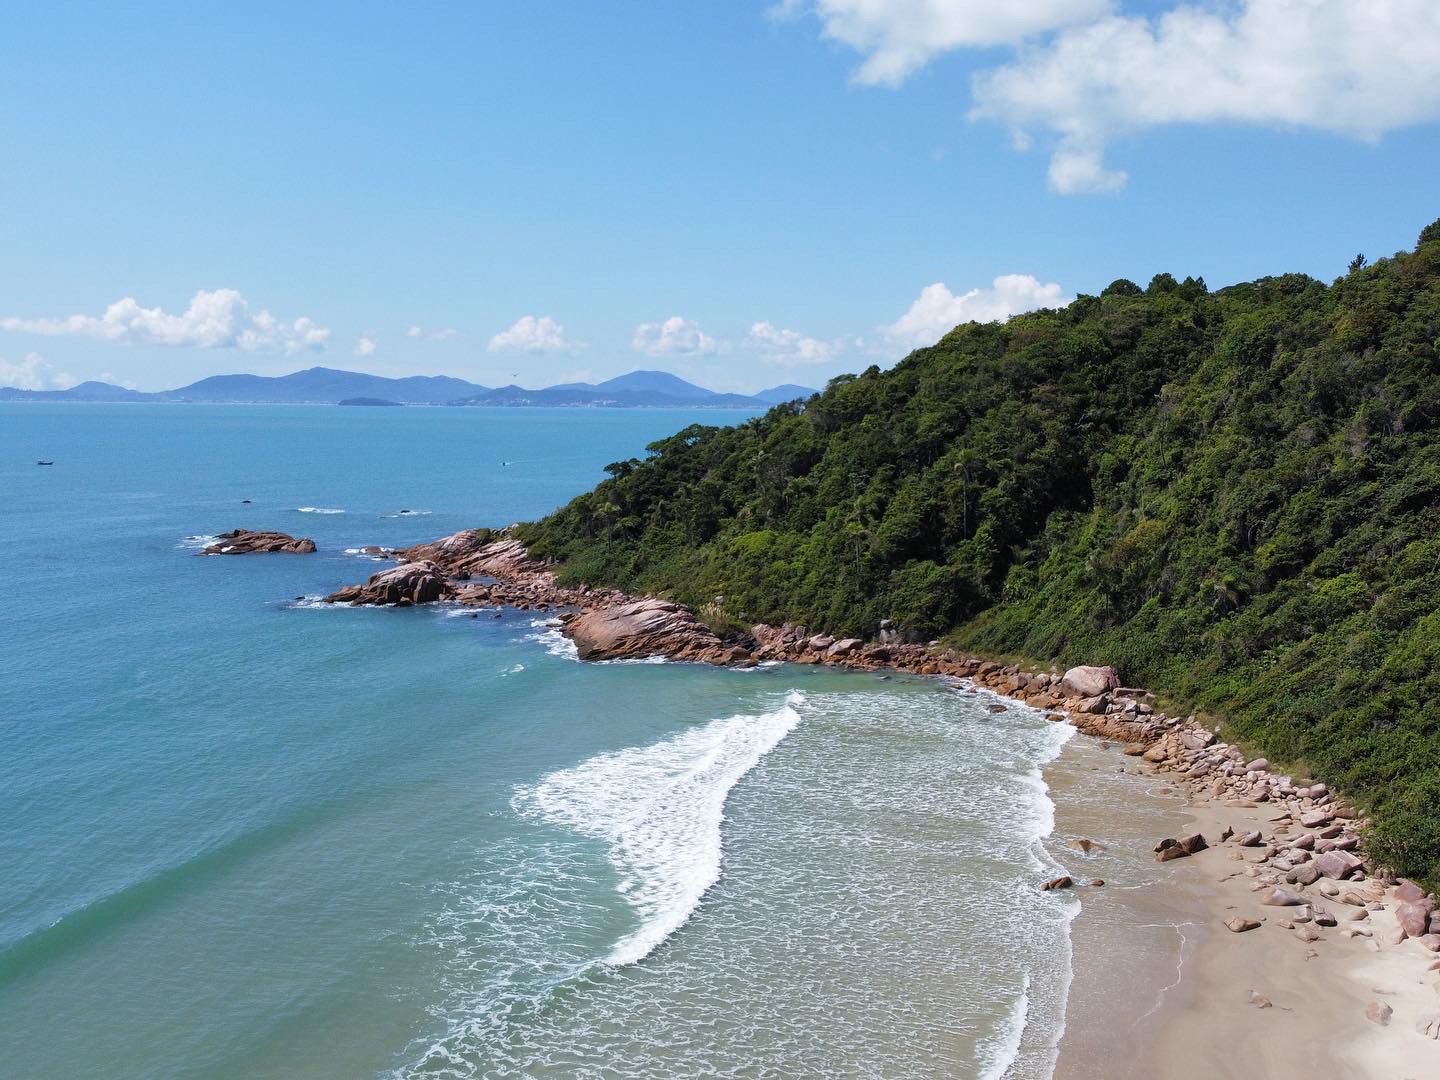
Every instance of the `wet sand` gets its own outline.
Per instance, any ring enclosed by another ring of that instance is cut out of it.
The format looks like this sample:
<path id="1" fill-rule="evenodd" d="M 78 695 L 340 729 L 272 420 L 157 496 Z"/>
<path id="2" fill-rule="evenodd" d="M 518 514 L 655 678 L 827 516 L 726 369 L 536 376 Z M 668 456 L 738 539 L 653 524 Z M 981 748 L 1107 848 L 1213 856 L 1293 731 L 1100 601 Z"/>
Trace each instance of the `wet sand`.
<path id="1" fill-rule="evenodd" d="M 1440 1009 L 1440 971 L 1429 970 L 1436 958 L 1413 940 L 1392 945 L 1393 911 L 1373 911 L 1361 922 L 1346 917 L 1358 909 L 1321 897 L 1340 925 L 1320 931 L 1322 939 L 1309 944 L 1278 924 L 1287 911 L 1261 905 L 1251 868 L 1261 851 L 1215 843 L 1225 827 L 1270 831 L 1273 808 L 1226 806 L 1192 798 L 1166 774 L 1158 774 L 1111 743 L 1076 736 L 1045 772 L 1057 810 L 1051 851 L 1078 883 L 1103 877 L 1105 886 L 1077 888 L 1083 906 L 1072 927 L 1074 974 L 1054 1080 L 1254 1080 L 1291 1074 L 1332 1079 L 1421 1080 L 1440 1076 L 1440 1043 L 1415 1032 L 1417 1017 Z M 1157 864 L 1151 850 L 1157 839 L 1200 831 L 1216 846 L 1186 859 Z M 1263 920 L 1259 929 L 1235 935 L 1222 922 L 1235 914 Z M 1064 847 L 1072 836 L 1098 840 L 1107 850 L 1088 855 Z M 1390 1025 L 1382 1027 L 1365 1018 L 1371 1001 L 1392 1007 Z M 1343 929 L 1369 926 L 1374 938 L 1343 938 Z"/>

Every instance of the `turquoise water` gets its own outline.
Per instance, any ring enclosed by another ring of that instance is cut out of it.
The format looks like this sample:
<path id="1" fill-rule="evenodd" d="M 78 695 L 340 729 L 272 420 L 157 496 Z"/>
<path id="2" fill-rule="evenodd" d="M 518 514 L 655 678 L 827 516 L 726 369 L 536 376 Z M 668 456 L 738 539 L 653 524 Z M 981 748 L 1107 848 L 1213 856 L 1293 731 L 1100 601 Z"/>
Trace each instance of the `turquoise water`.
<path id="1" fill-rule="evenodd" d="M 733 414 L 614 410 L 342 409 L 321 407 L 0 405 L 0 552 L 10 585 L 0 647 L 0 1074 L 7 1077 L 996 1076 L 1048 1076 L 1068 979 L 1070 899 L 1033 891 L 1053 865 L 1037 842 L 1051 821 L 1037 766 L 1056 752 L 1064 734 L 1023 709 L 992 716 L 975 699 L 921 680 L 777 667 L 747 673 L 657 664 L 581 665 L 535 613 L 327 609 L 307 601 L 378 567 L 352 550 L 537 516 L 595 483 L 603 466 L 688 423 L 736 419 Z M 202 538 L 240 525 L 313 536 L 321 551 L 311 556 L 197 557 Z"/>

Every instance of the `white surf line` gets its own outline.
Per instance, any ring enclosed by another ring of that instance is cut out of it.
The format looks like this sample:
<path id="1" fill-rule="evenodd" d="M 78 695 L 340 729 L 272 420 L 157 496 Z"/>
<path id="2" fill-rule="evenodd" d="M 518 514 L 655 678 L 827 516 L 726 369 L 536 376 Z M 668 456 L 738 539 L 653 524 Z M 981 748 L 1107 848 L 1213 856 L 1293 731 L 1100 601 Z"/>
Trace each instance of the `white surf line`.
<path id="1" fill-rule="evenodd" d="M 608 859 L 621 878 L 616 889 L 641 919 L 640 927 L 618 941 L 603 962 L 611 967 L 637 964 L 686 923 L 722 872 L 724 804 L 732 788 L 800 723 L 804 695 L 792 689 L 778 710 L 718 719 L 647 746 L 598 755 L 574 767 L 549 774 L 532 789 L 517 791 L 519 809 L 534 808 L 546 819 L 609 844 Z"/>

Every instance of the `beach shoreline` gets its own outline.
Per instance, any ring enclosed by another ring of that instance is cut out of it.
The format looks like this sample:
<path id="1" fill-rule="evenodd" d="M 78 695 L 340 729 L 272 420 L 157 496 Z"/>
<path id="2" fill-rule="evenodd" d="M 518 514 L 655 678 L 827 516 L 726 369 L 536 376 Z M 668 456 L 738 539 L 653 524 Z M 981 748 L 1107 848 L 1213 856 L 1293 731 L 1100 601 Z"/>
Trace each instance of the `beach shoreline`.
<path id="1" fill-rule="evenodd" d="M 1358 907 L 1328 900 L 1339 925 L 1309 943 L 1284 926 L 1289 908 L 1261 905 L 1262 849 L 1216 844 L 1192 857 L 1157 864 L 1149 851 L 1148 832 L 1156 837 L 1198 832 L 1214 840 L 1228 828 L 1239 832 L 1273 829 L 1274 807 L 1233 805 L 1191 796 L 1164 774 L 1095 740 L 1071 739 L 1045 771 L 1057 819 L 1050 852 L 1080 882 L 1089 874 L 1105 879 L 1105 887 L 1078 889 L 1082 908 L 1071 925 L 1072 978 L 1053 1080 L 1200 1080 L 1207 1077 L 1252 1080 L 1286 1074 L 1387 1080 L 1421 1080 L 1440 1071 L 1440 1044 L 1417 1033 L 1416 1020 L 1440 1007 L 1440 972 L 1429 970 L 1436 957 L 1413 939 L 1396 943 L 1394 903 L 1354 921 Z M 1107 850 L 1088 856 L 1065 848 L 1065 841 L 1079 837 L 1098 841 Z M 1237 915 L 1263 921 L 1253 932 L 1231 933 L 1224 921 Z M 1372 1002 L 1393 1010 L 1385 1027 L 1366 1017 Z M 1373 936 L 1343 937 L 1346 928 L 1366 927 Z"/>
<path id="2" fill-rule="evenodd" d="M 1071 739 L 1042 771 L 1055 807 L 1055 827 L 1045 847 L 1067 873 L 1035 887 L 1080 897 L 1080 911 L 1071 924 L 1072 973 L 1054 1080 L 1257 1079 L 1300 1070 L 1311 1076 L 1412 1080 L 1440 1074 L 1440 915 L 1431 934 L 1429 907 L 1403 931 L 1396 912 L 1434 901 L 1413 885 L 1377 873 L 1360 848 L 1363 819 L 1323 783 L 1275 774 L 1265 759 L 1250 760 L 1195 718 L 1163 714 L 1143 688 L 1122 688 L 1112 668 L 1078 667 L 1064 673 L 1008 665 L 933 645 L 840 639 L 790 626 L 754 626 L 746 641 L 723 640 L 686 608 L 669 601 L 584 586 L 566 587 L 513 536 L 488 532 L 454 535 L 391 553 L 401 564 L 325 601 L 405 605 L 439 600 L 566 612 L 556 621 L 584 660 L 661 657 L 734 667 L 774 661 L 940 677 L 962 692 L 992 694 L 991 711 L 1004 712 L 1009 700 L 1093 738 Z"/>

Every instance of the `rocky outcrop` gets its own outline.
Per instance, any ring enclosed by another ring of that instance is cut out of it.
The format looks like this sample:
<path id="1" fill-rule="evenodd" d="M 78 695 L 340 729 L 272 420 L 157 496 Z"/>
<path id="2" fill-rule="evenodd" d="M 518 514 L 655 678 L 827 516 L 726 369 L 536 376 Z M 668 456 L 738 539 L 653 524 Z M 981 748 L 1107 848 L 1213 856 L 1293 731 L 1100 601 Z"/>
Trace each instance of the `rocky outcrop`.
<path id="1" fill-rule="evenodd" d="M 236 529 L 216 536 L 216 542 L 204 548 L 201 553 L 205 555 L 220 555 L 262 553 L 313 553 L 317 550 L 314 541 L 309 538 L 296 538 L 280 532 Z"/>
<path id="2" fill-rule="evenodd" d="M 346 587 L 324 598 L 325 603 L 345 603 L 357 605 L 385 605 L 408 606 L 427 603 L 452 597 L 455 591 L 433 562 L 422 561 L 408 563 L 378 572 L 370 577 L 366 584 Z"/>
<path id="3" fill-rule="evenodd" d="M 598 660 L 662 656 L 673 659 L 735 665 L 755 662 L 749 652 L 738 646 L 726 644 L 682 605 L 656 599 L 644 599 L 617 606 L 597 607 L 564 617 L 563 632 L 574 641 L 581 660 Z"/>
<path id="4" fill-rule="evenodd" d="M 1061 679 L 1061 686 L 1071 694 L 1081 698 L 1095 698 L 1119 687 L 1118 677 L 1113 667 L 1087 666 L 1077 666 L 1068 670 Z"/>

